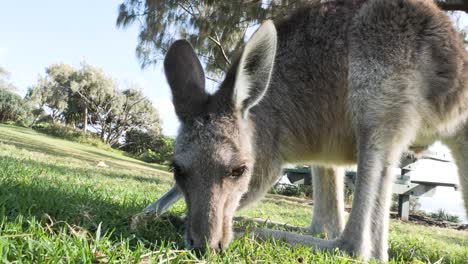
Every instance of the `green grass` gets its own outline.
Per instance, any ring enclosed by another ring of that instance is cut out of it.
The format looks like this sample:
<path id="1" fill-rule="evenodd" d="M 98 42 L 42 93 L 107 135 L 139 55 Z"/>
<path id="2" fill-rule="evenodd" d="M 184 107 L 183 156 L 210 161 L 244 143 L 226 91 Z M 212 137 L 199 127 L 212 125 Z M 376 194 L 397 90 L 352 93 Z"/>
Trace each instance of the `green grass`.
<path id="1" fill-rule="evenodd" d="M 224 254 L 208 255 L 199 258 L 183 248 L 183 225 L 170 217 L 184 215 L 184 202 L 178 202 L 166 216 L 143 223 L 135 229 L 131 228 L 131 218 L 170 188 L 173 182 L 172 177 L 163 166 L 148 164 L 125 156 L 118 152 L 99 149 L 95 147 L 62 140 L 37 133 L 29 129 L 0 125 L 0 263 L 141 263 L 175 262 L 192 263 L 204 262 L 239 263 L 261 262 L 266 263 L 355 263 L 355 260 L 336 254 L 313 252 L 308 247 L 290 247 L 280 242 L 270 241 L 259 243 L 247 236 L 234 242 Z M 391 223 L 390 244 L 390 253 L 393 263 L 462 263 L 468 259 L 468 232 L 411 225 L 396 221 Z M 311 222 L 311 206 L 293 204 L 283 201 L 266 200 L 255 207 L 241 213 L 241 215 L 269 219 L 294 225 L 306 226 Z M 108 167 L 97 167 L 96 162 L 104 160 Z"/>

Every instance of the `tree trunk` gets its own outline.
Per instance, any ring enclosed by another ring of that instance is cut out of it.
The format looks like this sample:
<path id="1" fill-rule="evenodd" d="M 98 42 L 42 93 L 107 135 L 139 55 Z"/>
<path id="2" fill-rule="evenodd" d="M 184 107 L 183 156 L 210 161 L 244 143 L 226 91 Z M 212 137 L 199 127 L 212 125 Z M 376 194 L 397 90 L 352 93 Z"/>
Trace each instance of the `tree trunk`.
<path id="1" fill-rule="evenodd" d="M 86 106 L 84 109 L 84 116 L 83 125 L 83 129 L 85 133 L 87 132 L 88 120 L 88 109 Z"/>
<path id="2" fill-rule="evenodd" d="M 104 128 L 101 124 L 101 132 L 100 137 L 103 142 L 105 142 L 105 137 L 104 139 L 105 133 L 105 126 Z"/>
<path id="3" fill-rule="evenodd" d="M 53 125 L 54 124 L 56 124 L 56 117 L 55 116 L 56 112 L 57 111 L 53 110 L 51 116 Z"/>
<path id="4" fill-rule="evenodd" d="M 35 117 L 29 126 L 31 128 L 34 126 L 39 118 L 39 115 L 35 116 Z"/>
<path id="5" fill-rule="evenodd" d="M 106 138 L 105 142 L 109 144 L 110 144 L 110 142 L 112 135 L 112 129 L 113 128 L 109 127 L 109 130 L 106 136 Z"/>

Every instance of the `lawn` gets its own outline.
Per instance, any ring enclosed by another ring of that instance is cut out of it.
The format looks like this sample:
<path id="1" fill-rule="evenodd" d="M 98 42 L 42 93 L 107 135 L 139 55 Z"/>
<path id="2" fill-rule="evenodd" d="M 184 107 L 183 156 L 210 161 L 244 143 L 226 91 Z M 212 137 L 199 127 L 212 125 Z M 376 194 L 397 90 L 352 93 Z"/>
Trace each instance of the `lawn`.
<path id="1" fill-rule="evenodd" d="M 126 156 L 117 151 L 102 150 L 92 146 L 62 140 L 39 134 L 29 129 L 0 125 L 0 263 L 7 263 L 153 263 L 164 262 L 203 263 L 207 262 L 238 263 L 260 262 L 265 263 L 357 263 L 353 259 L 341 256 L 339 252 L 332 254 L 312 251 L 306 247 L 289 247 L 281 242 L 271 241 L 259 243 L 247 236 L 235 241 L 224 254 L 209 254 L 199 257 L 183 249 L 183 225 L 173 219 L 184 214 L 184 202 L 179 202 L 165 216 L 142 223 L 135 229 L 131 224 L 132 217 L 170 188 L 173 182 L 172 175 L 166 171 L 164 166 L 144 163 Z M 468 263 L 468 232 L 412 225 L 392 220 L 390 239 L 390 255 L 393 263 Z M 298 205 L 285 201 L 274 201 L 269 199 L 239 215 L 267 219 L 306 227 L 311 221 L 311 207 L 307 205 Z M 96 167 L 98 161 L 104 161 L 109 167 Z"/>

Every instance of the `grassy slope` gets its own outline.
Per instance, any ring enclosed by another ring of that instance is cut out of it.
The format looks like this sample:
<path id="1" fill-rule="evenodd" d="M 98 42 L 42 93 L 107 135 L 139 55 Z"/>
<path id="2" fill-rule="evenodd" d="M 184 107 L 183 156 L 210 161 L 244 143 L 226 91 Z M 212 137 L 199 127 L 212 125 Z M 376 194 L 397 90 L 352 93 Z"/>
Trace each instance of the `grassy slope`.
<path id="1" fill-rule="evenodd" d="M 0 262 L 16 261 L 23 262 L 82 262 L 86 263 L 97 262 L 159 262 L 167 260 L 186 262 L 261 262 L 288 263 L 292 262 L 353 263 L 351 259 L 319 252 L 312 254 L 310 249 L 305 247 L 290 247 L 275 241 L 258 243 L 247 237 L 234 242 L 224 255 L 209 255 L 198 259 L 188 251 L 180 250 L 183 245 L 183 227 L 166 217 L 143 224 L 136 231 L 130 228 L 130 218 L 166 191 L 172 185 L 172 176 L 160 166 L 147 164 L 124 156 L 120 153 L 101 150 L 94 147 L 48 137 L 27 129 L 0 125 Z M 441 263 L 462 263 L 468 259 L 468 232 L 425 227 L 393 222 L 391 226 L 390 253 L 394 263 L 421 263 L 441 261 Z M 305 226 L 310 222 L 311 207 L 281 202 L 266 201 L 240 215 L 265 218 L 276 221 Z M 171 215 L 183 215 L 184 204 L 180 201 L 171 211 Z M 95 163 L 103 159 L 109 167 L 99 169 Z"/>

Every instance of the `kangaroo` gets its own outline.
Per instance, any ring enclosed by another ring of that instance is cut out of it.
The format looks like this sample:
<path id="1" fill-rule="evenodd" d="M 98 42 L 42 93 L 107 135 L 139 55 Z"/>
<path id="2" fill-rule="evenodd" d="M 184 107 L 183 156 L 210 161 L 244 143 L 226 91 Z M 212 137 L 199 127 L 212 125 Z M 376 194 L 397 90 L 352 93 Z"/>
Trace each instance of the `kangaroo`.
<path id="1" fill-rule="evenodd" d="M 312 223 L 309 228 L 305 228 L 299 227 L 299 229 L 306 231 L 315 236 L 320 235 L 326 235 L 327 238 L 334 238 L 338 236 L 344 228 L 345 213 L 344 198 L 344 170 L 341 168 L 329 168 L 318 166 L 312 167 L 313 191 L 313 200 L 314 202 Z M 170 208 L 174 203 L 183 198 L 183 193 L 176 186 L 174 186 L 155 202 L 148 206 L 143 211 L 144 215 L 160 216 Z M 261 189 L 268 189 L 272 187 L 271 183 L 262 181 L 267 186 L 261 186 Z M 241 201 L 238 210 L 243 208 L 245 204 Z M 261 176 L 264 174 L 256 174 L 251 177 Z M 248 191 L 254 191 L 252 188 Z"/>
<path id="2" fill-rule="evenodd" d="M 189 42 L 182 40 L 174 42 L 167 52 L 164 62 L 165 73 L 172 92 L 176 114 L 181 122 L 175 144 L 173 169 L 177 188 L 183 193 L 187 206 L 186 240 L 189 247 L 202 250 L 206 247 L 223 250 L 233 238 L 232 221 L 235 211 L 261 198 L 280 175 L 282 164 L 301 162 L 314 164 L 333 169 L 357 163 L 357 176 L 351 213 L 343 230 L 335 238 L 328 240 L 280 231 L 256 228 L 254 232 L 259 238 L 270 237 L 283 240 L 290 244 L 305 244 L 319 249 L 332 250 L 336 248 L 363 259 L 388 260 L 388 232 L 392 179 L 390 168 L 396 165 L 402 152 L 411 144 L 425 145 L 440 139 L 450 147 L 458 166 L 464 201 L 468 205 L 468 131 L 464 124 L 468 116 L 467 59 L 462 43 L 447 16 L 430 0 L 361 0 L 324 3 L 314 2 L 280 21 L 265 21 L 246 44 L 242 53 L 234 62 L 217 92 L 211 95 L 206 92 L 204 70 Z M 318 192 L 326 192 L 326 187 Z M 322 187 L 331 185 L 325 182 Z"/>

